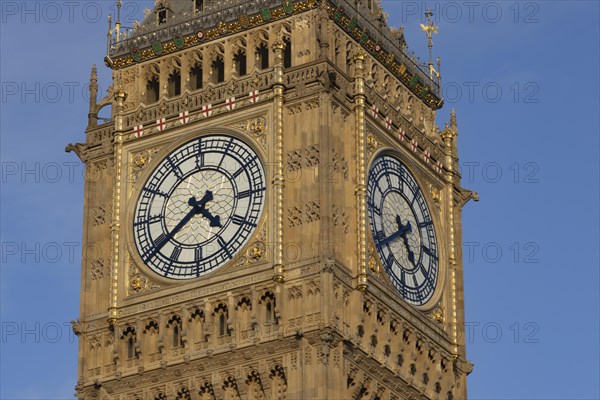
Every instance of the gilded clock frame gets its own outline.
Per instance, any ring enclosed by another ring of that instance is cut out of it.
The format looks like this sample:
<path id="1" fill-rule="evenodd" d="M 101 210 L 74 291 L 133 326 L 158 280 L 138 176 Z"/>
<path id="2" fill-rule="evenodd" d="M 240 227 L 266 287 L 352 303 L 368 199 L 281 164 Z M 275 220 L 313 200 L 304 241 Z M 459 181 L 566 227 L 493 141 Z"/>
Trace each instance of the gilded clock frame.
<path id="1" fill-rule="evenodd" d="M 126 204 L 125 225 L 124 227 L 128 253 L 133 263 L 145 276 L 166 286 L 183 285 L 194 283 L 204 279 L 208 279 L 222 273 L 226 273 L 236 265 L 236 261 L 253 243 L 255 238 L 264 226 L 269 213 L 270 201 L 269 194 L 272 190 L 272 184 L 269 178 L 272 174 L 264 149 L 259 146 L 245 134 L 229 127 L 219 126 L 202 127 L 193 125 L 184 132 L 179 133 L 177 139 L 161 135 L 159 140 L 153 141 L 142 148 L 138 148 L 134 146 L 127 148 L 127 159 L 136 151 L 155 147 L 164 144 L 161 149 L 146 166 L 136 181 L 128 187 L 128 198 Z M 234 257 L 213 270 L 199 277 L 179 280 L 169 278 L 159 275 L 144 263 L 136 249 L 133 229 L 131 227 L 135 214 L 136 205 L 142 190 L 147 181 L 158 166 L 170 153 L 186 143 L 197 138 L 212 135 L 220 135 L 231 136 L 241 141 L 251 148 L 257 155 L 265 174 L 265 192 L 263 208 L 260 218 L 254 231 L 249 235 L 245 244 L 241 246 Z"/>
<path id="2" fill-rule="evenodd" d="M 380 276 L 402 302 L 421 311 L 426 312 L 430 311 L 436 307 L 442 300 L 446 283 L 448 271 L 447 252 L 446 246 L 447 241 L 446 228 L 443 224 L 443 219 L 441 214 L 445 212 L 442 199 L 436 203 L 433 199 L 429 189 L 430 185 L 434 187 L 442 192 L 443 184 L 440 179 L 436 177 L 428 171 L 417 161 L 412 157 L 406 154 L 403 149 L 388 146 L 384 146 L 373 152 L 368 158 L 365 173 L 365 182 L 367 181 L 373 162 L 379 157 L 383 155 L 389 155 L 394 157 L 404 164 L 415 180 L 422 193 L 433 221 L 433 227 L 436 237 L 438 252 L 438 270 L 437 283 L 433 293 L 428 301 L 422 305 L 416 305 L 409 303 L 402 297 L 393 284 L 387 274 L 384 268 L 379 268 L 383 271 Z M 366 219 L 366 224 L 368 227 L 368 248 L 376 249 L 367 212 Z M 373 255 L 380 267 L 383 267 L 383 263 L 379 256 L 378 252 L 375 250 Z M 365 208 L 369 207 L 365 204 Z"/>

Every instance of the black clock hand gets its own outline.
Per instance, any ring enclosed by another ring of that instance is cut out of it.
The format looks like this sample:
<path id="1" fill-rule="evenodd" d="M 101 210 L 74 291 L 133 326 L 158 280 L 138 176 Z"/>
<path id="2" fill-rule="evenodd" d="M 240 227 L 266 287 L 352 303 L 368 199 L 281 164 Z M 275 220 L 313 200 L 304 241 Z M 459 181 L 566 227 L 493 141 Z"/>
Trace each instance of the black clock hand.
<path id="1" fill-rule="evenodd" d="M 213 194 L 212 192 L 207 190 L 202 198 L 198 201 L 197 202 L 195 197 L 191 197 L 188 202 L 189 205 L 194 207 L 198 207 L 198 210 L 195 210 L 198 212 L 200 208 L 204 208 L 207 202 L 213 200 Z"/>
<path id="2" fill-rule="evenodd" d="M 157 254 L 167 242 L 171 239 L 192 219 L 195 214 L 201 213 L 204 208 L 205 204 L 213 199 L 213 195 L 211 191 L 207 191 L 201 200 L 197 201 L 195 197 L 191 197 L 187 203 L 192 207 L 179 223 L 159 242 L 155 246 L 152 252 L 148 255 L 147 260 L 149 260 Z"/>
<path id="3" fill-rule="evenodd" d="M 414 252 L 411 250 L 409 245 L 408 240 L 406 233 L 410 233 L 412 230 L 410 222 L 407 222 L 406 228 L 408 228 L 402 233 L 401 237 L 402 235 L 403 242 L 407 250 L 408 257 L 409 261 L 413 264 L 413 268 L 415 265 Z"/>
<path id="4" fill-rule="evenodd" d="M 186 225 L 193 217 L 197 212 L 196 207 L 193 207 L 175 227 L 166 235 L 164 237 L 160 242 L 156 243 L 154 248 L 152 252 L 148 256 L 145 261 L 147 261 L 154 257 L 170 239 Z"/>
<path id="5" fill-rule="evenodd" d="M 411 229 L 410 222 L 408 222 L 406 226 L 402 226 L 401 219 L 399 215 L 397 215 L 396 218 L 396 222 L 398 226 L 398 231 L 394 233 L 387 238 L 380 242 L 381 245 L 384 245 L 394 240 L 398 237 L 404 235 L 404 233 L 408 230 L 410 233 Z"/>
<path id="6" fill-rule="evenodd" d="M 220 216 L 213 216 L 206 208 L 202 207 L 199 212 L 205 217 L 209 219 L 210 223 L 209 225 L 212 227 L 217 227 L 221 228 L 222 226 L 220 222 Z"/>
<path id="7" fill-rule="evenodd" d="M 407 230 L 410 231 L 410 224 L 406 225 L 408 226 L 401 226 L 399 230 L 380 242 L 380 245 L 384 245 L 388 243 L 405 234 Z"/>
<path id="8" fill-rule="evenodd" d="M 214 216 L 205 208 L 206 202 L 213 200 L 213 195 L 211 191 L 207 191 L 203 197 L 200 201 L 196 201 L 195 197 L 190 198 L 188 204 L 194 206 L 197 214 L 198 213 L 209 219 L 211 227 L 222 227 L 220 220 L 220 216 Z"/>

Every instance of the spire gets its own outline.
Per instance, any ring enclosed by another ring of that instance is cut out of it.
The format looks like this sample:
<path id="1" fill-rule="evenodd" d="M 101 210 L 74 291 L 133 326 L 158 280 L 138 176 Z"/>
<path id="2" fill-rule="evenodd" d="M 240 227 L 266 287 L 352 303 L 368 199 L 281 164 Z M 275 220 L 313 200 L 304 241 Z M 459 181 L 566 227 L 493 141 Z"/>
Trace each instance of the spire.
<path id="1" fill-rule="evenodd" d="M 91 71 L 89 87 L 90 95 L 89 102 L 88 124 L 88 128 L 97 126 L 97 94 L 98 90 L 97 77 L 97 69 L 96 64 L 94 64 Z"/>
<path id="2" fill-rule="evenodd" d="M 453 130 L 455 135 L 458 135 L 457 123 L 456 118 L 456 114 L 454 108 L 452 108 L 450 116 L 450 126 L 452 130 Z"/>

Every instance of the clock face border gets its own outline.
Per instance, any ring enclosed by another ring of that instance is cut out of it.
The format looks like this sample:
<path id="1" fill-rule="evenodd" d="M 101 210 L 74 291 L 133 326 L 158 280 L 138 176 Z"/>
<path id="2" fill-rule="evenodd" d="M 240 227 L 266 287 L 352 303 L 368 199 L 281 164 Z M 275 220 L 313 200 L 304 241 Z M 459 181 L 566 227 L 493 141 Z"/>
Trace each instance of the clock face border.
<path id="1" fill-rule="evenodd" d="M 424 312 L 434 309 L 440 302 L 445 289 L 447 270 L 446 244 L 447 240 L 441 214 L 443 209 L 441 201 L 439 209 L 435 206 L 430 191 L 426 189 L 431 185 L 441 191 L 445 185 L 442 180 L 428 171 L 414 159 L 403 153 L 401 149 L 384 147 L 372 153 L 368 159 L 365 180 L 366 202 L 365 206 L 366 214 L 366 223 L 368 228 L 367 243 L 373 250 L 372 254 L 382 268 L 382 276 L 386 283 L 390 285 L 396 295 L 407 305 Z M 437 280 L 436 285 L 429 299 L 424 304 L 415 304 L 405 299 L 393 283 L 386 270 L 385 264 L 381 258 L 374 237 L 369 216 L 370 212 L 368 203 L 369 199 L 368 194 L 369 177 L 373 163 L 381 157 L 386 155 L 397 159 L 406 169 L 415 181 L 428 209 L 436 239 L 438 262 Z"/>
<path id="2" fill-rule="evenodd" d="M 229 271 L 237 258 L 246 251 L 255 240 L 253 239 L 265 225 L 265 220 L 268 214 L 272 200 L 269 196 L 271 189 L 269 164 L 265 162 L 266 156 L 264 151 L 246 135 L 230 128 L 214 127 L 194 128 L 185 133 L 179 135 L 173 142 L 161 135 L 156 141 L 149 142 L 144 146 L 132 146 L 123 151 L 124 155 L 123 159 L 130 165 L 132 161 L 128 158 L 134 153 L 150 149 L 165 144 L 152 158 L 133 184 L 129 184 L 127 188 L 128 198 L 125 204 L 126 211 L 123 215 L 125 223 L 120 228 L 126 239 L 126 252 L 132 263 L 149 279 L 169 286 L 193 283 L 212 277 L 216 274 Z M 170 154 L 193 140 L 211 136 L 228 136 L 240 141 L 250 148 L 255 154 L 264 174 L 264 183 L 265 193 L 263 197 L 262 210 L 254 228 L 236 251 L 232 258 L 226 261 L 209 271 L 199 276 L 182 279 L 166 277 L 147 265 L 139 254 L 133 227 L 138 202 L 145 186 L 156 170 Z"/>

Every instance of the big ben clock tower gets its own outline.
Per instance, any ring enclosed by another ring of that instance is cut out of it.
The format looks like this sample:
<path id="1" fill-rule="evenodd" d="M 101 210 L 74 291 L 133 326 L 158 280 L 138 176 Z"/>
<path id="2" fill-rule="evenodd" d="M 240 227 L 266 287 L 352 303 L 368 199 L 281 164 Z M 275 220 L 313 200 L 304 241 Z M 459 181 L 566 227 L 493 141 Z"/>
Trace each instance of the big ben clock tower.
<path id="1" fill-rule="evenodd" d="M 439 67 L 423 66 L 407 55 L 402 30 L 390 29 L 378 1 L 330 0 L 157 0 L 142 22 L 130 29 L 122 28 L 119 17 L 109 31 L 106 64 L 113 72 L 113 82 L 106 97 L 97 101 L 96 67 L 92 69 L 90 111 L 85 143 L 68 146 L 86 165 L 80 318 L 73 326 L 79 337 L 78 399 L 432 399 L 449 400 L 466 398 L 466 377 L 471 368 L 465 354 L 461 241 L 461 207 L 477 195 L 459 186 L 456 115 L 452 112 L 444 130 L 435 125 L 436 112 L 441 106 Z M 434 25 L 424 26 L 429 36 Z"/>

